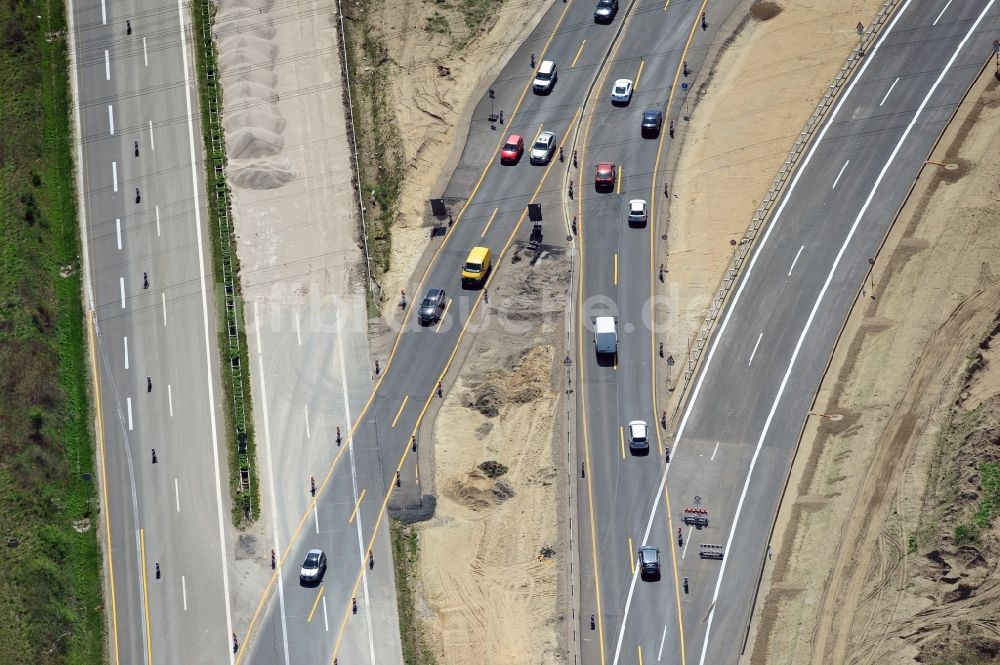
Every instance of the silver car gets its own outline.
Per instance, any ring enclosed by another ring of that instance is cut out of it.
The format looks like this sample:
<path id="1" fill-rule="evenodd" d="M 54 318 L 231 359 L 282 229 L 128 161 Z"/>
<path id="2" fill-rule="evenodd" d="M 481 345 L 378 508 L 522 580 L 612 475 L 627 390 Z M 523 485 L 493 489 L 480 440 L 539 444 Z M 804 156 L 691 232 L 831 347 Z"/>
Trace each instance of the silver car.
<path id="1" fill-rule="evenodd" d="M 649 447 L 647 422 L 636 420 L 628 423 L 628 437 L 630 450 L 643 452 L 648 451 Z"/>
<path id="2" fill-rule="evenodd" d="M 529 161 L 531 164 L 542 165 L 547 164 L 551 158 L 556 148 L 556 136 L 554 132 L 548 131 L 543 131 L 537 137 L 529 152 Z"/>
<path id="3" fill-rule="evenodd" d="M 300 582 L 306 584 L 318 583 L 322 578 L 325 572 L 327 565 L 327 559 L 325 553 L 319 549 L 311 549 L 307 553 L 300 570 Z"/>

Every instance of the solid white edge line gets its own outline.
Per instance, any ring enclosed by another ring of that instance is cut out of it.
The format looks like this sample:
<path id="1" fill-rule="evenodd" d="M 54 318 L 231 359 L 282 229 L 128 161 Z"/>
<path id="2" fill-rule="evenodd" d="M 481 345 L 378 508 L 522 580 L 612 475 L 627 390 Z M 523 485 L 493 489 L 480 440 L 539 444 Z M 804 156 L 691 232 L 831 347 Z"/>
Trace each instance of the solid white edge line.
<path id="1" fill-rule="evenodd" d="M 172 390 L 172 386 L 168 382 L 168 403 L 169 413 L 170 417 L 173 417 Z"/>
<path id="2" fill-rule="evenodd" d="M 165 293 L 161 292 L 162 315 L 164 328 L 167 324 L 167 315 L 165 299 Z"/>
<path id="3" fill-rule="evenodd" d="M 831 190 L 836 188 L 837 185 L 846 168 L 850 162 L 849 158 L 844 164 L 838 173 L 832 185 Z"/>
<path id="4" fill-rule="evenodd" d="M 127 336 L 123 336 L 124 348 L 124 365 L 126 370 L 129 369 L 129 360 L 128 345 L 128 341 Z"/>
<path id="5" fill-rule="evenodd" d="M 187 611 L 187 606 L 186 585 L 186 581 L 184 576 L 181 577 L 182 583 L 182 590 L 183 602 L 184 610 Z"/>
<path id="6" fill-rule="evenodd" d="M 156 227 L 157 233 L 157 237 L 160 237 L 161 233 L 159 208 L 158 205 L 154 205 L 155 217 Z"/>
<path id="7" fill-rule="evenodd" d="M 342 331 L 339 321 L 338 299 L 335 295 L 332 299 L 334 307 L 334 329 L 337 333 L 337 342 L 341 373 L 341 391 L 344 403 L 345 423 L 353 423 L 348 397 L 348 387 L 346 377 L 346 369 Z M 348 449 L 352 483 L 352 496 L 357 507 L 356 526 L 360 557 L 364 560 L 365 556 L 361 509 L 359 498 L 352 432 L 349 425 L 348 430 Z M 362 565 L 362 581 L 365 612 L 370 654 L 370 662 L 375 664 L 374 641 L 372 625 L 371 606 L 367 577 L 368 567 Z"/>
<path id="8" fill-rule="evenodd" d="M 318 511 L 317 502 L 314 502 L 313 505 L 314 520 L 316 533 L 319 534 L 320 532 L 318 517 Z"/>
<path id="9" fill-rule="evenodd" d="M 111 81 L 110 65 L 110 61 L 109 50 L 106 48 L 104 52 L 105 56 L 105 60 L 106 80 Z"/>
<path id="10" fill-rule="evenodd" d="M 176 512 L 180 513 L 179 492 L 179 485 L 178 480 L 175 476 L 174 482 L 175 488 L 175 498 Z"/>
<path id="11" fill-rule="evenodd" d="M 122 239 L 121 226 L 121 222 L 120 218 L 116 218 L 116 226 L 117 248 L 118 250 L 122 250 Z"/>
<path id="12" fill-rule="evenodd" d="M 143 37 L 142 41 L 143 45 L 143 49 L 144 65 L 148 67 L 148 63 L 147 42 L 146 37 Z"/>
<path id="13" fill-rule="evenodd" d="M 302 342 L 301 339 L 300 320 L 299 313 L 296 311 L 294 314 L 295 323 L 297 340 L 298 345 L 301 346 Z"/>
<path id="14" fill-rule="evenodd" d="M 953 0 L 947 0 L 947 1 L 944 7 L 941 11 L 937 16 L 931 26 L 936 26 L 941 18 L 950 6 Z"/>
<path id="15" fill-rule="evenodd" d="M 800 255 L 804 248 L 803 244 L 799 249 L 792 263 L 788 272 L 788 276 L 792 276 L 791 275 L 798 260 Z"/>
<path id="16" fill-rule="evenodd" d="M 762 339 L 763 333 L 760 333 L 758 338 L 753 349 L 748 362 L 748 366 L 751 365 L 759 345 Z"/>
<path id="17" fill-rule="evenodd" d="M 114 130 L 114 123 L 113 106 L 109 104 L 108 106 L 109 124 L 109 131 L 110 135 L 114 135 L 115 131 Z"/>
<path id="18" fill-rule="evenodd" d="M 118 185 L 117 166 L 117 162 L 112 160 L 113 189 L 114 192 L 118 192 Z"/>
<path id="19" fill-rule="evenodd" d="M 129 431 L 133 431 L 132 401 L 131 397 L 127 397 L 126 400 L 128 420 L 128 425 Z"/>
<path id="20" fill-rule="evenodd" d="M 311 432 L 309 423 L 309 419 L 308 404 L 304 404 L 304 413 L 306 434 L 307 440 L 311 438 Z"/>
<path id="21" fill-rule="evenodd" d="M 221 474 L 219 458 L 218 429 L 216 418 L 213 377 L 213 336 L 210 331 L 208 298 L 209 294 L 205 268 L 206 260 L 202 229 L 197 167 L 198 163 L 195 142 L 194 119 L 191 95 L 191 77 L 186 38 L 184 0 L 177 0 L 180 33 L 189 141 L 192 193 L 194 208 L 194 224 L 197 236 L 199 277 L 200 282 L 206 359 L 206 380 L 208 392 L 208 409 L 210 420 L 215 481 L 217 517 L 220 542 L 220 556 L 227 627 L 225 635 L 221 636 L 230 663 L 234 663 L 234 654 L 229 641 L 233 626 L 230 599 L 227 552 L 226 548 L 225 515 L 222 499 Z"/>
<path id="22" fill-rule="evenodd" d="M 260 328 L 259 304 L 254 300 L 253 304 L 254 324 L 257 346 L 256 356 L 258 361 L 258 368 L 260 380 L 260 412 L 263 423 L 265 452 L 268 481 L 267 492 L 271 508 L 272 517 L 279 515 L 276 505 L 275 486 L 273 475 L 273 460 L 271 447 L 268 406 Z M 277 566 L 278 579 L 277 583 L 282 634 L 282 645 L 285 665 L 289 665 L 289 652 L 283 583 L 282 566 Z M 280 560 L 282 555 L 277 525 L 277 518 L 271 519 L 272 535 L 276 559 Z"/>
<path id="23" fill-rule="evenodd" d="M 125 309 L 126 305 L 125 304 L 125 287 L 124 278 L 120 276 L 120 287 L 121 309 Z"/>
<path id="24" fill-rule="evenodd" d="M 153 125 L 152 120 L 149 120 L 149 128 L 150 146 L 152 151 L 155 151 L 155 142 L 153 132 Z"/>
<path id="25" fill-rule="evenodd" d="M 889 88 L 880 102 L 879 107 L 882 107 L 894 88 L 898 83 L 901 77 L 896 77 L 896 78 Z"/>
<path id="26" fill-rule="evenodd" d="M 755 448 L 736 509 L 724 551 L 731 554 L 731 547 L 756 463 L 779 403 L 782 397 L 799 353 L 837 269 L 862 219 L 874 198 L 878 188 L 929 101 L 950 70 L 956 59 L 995 1 L 989 0 L 981 13 L 973 23 L 924 97 L 897 143 L 877 176 L 842 245 L 836 256 L 826 279 L 816 299 L 796 344 Z M 704 665 L 712 626 L 724 574 L 731 557 L 725 557 L 721 563 L 706 624 L 706 630 L 699 665 Z M 912 0 L 908 0 L 898 11 L 888 29 L 865 64 L 869 64 L 878 48 L 891 31 Z M 864 66 L 851 84 L 851 88 L 864 75 Z M 830 117 L 824 131 L 836 117 L 836 110 Z M 819 145 L 821 136 L 814 145 Z M 843 100 L 850 94 L 850 88 Z"/>

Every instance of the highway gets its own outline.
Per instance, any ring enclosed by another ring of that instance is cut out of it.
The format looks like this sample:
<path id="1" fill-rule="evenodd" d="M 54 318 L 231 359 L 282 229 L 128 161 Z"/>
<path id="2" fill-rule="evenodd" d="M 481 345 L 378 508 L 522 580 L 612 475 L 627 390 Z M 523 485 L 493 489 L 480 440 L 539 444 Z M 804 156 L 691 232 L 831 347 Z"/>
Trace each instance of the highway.
<path id="1" fill-rule="evenodd" d="M 956 4 L 944 0 L 926 3 L 903 2 L 826 119 L 760 240 L 712 339 L 671 442 L 671 464 L 665 464 L 662 448 L 645 458 L 622 453 L 619 428 L 633 418 L 657 421 L 652 405 L 665 388 L 664 363 L 655 357 L 643 309 L 651 294 L 653 264 L 633 231 L 620 221 L 617 229 L 589 220 L 607 220 L 633 194 L 657 189 L 646 183 L 617 197 L 587 193 L 582 203 L 583 266 L 578 306 L 582 325 L 595 313 L 594 296 L 604 296 L 617 307 L 621 341 L 617 368 L 599 365 L 585 336 L 581 336 L 581 441 L 589 472 L 580 486 L 580 505 L 592 505 L 593 544 L 600 586 L 591 609 L 582 604 L 579 631 L 598 642 L 585 656 L 585 662 L 665 662 L 736 663 L 740 657 L 771 528 L 804 421 L 842 325 L 856 298 L 878 297 L 862 285 L 881 242 L 939 132 L 988 57 L 1000 22 L 994 0 Z M 644 541 L 660 547 L 665 567 L 660 582 L 640 582 L 630 566 L 634 551 Z M 709 528 L 698 530 L 679 524 L 682 509 L 697 506 L 709 510 Z M 587 154 L 607 154 L 606 137 L 590 131 Z M 726 556 L 720 561 L 698 557 L 703 544 L 722 545 Z M 598 625 L 591 629 L 589 612 L 595 612 Z M 625 168 L 636 170 L 630 155 Z"/>
<path id="2" fill-rule="evenodd" d="M 229 513 L 225 449 L 221 417 L 216 332 L 196 90 L 192 81 L 189 9 L 182 3 L 162 5 L 133 1 L 78 0 L 70 5 L 74 86 L 78 113 L 78 158 L 87 310 L 92 338 L 103 524 L 112 663 L 219 663 L 232 659 L 229 571 L 233 551 L 227 540 Z"/>

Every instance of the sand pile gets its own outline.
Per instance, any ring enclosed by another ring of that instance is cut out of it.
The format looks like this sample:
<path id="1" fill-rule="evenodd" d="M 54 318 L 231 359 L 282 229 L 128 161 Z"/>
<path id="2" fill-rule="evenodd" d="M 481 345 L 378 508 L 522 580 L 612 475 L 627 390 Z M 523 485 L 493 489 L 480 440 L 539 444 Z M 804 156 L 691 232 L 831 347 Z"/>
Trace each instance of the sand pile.
<path id="1" fill-rule="evenodd" d="M 284 143 L 282 135 L 286 123 L 277 106 L 279 98 L 276 88 L 279 79 L 273 70 L 278 48 L 274 40 L 275 30 L 267 13 L 274 0 L 221 0 L 214 27 L 223 87 L 223 125 L 225 129 L 229 179 L 234 185 L 250 189 L 266 189 L 280 187 L 296 177 L 289 160 L 283 155 Z"/>

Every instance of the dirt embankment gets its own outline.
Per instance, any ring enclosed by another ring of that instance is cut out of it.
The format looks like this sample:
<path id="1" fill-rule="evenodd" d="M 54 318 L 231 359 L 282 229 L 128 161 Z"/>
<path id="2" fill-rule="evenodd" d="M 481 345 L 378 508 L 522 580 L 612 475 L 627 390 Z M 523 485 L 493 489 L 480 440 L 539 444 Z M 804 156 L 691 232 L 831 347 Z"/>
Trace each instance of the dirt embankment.
<path id="1" fill-rule="evenodd" d="M 972 90 L 937 148 L 878 258 L 874 279 L 876 298 L 860 297 L 842 336 L 814 410 L 817 415 L 807 426 L 775 534 L 775 559 L 770 588 L 765 591 L 751 663 L 986 663 L 1000 658 L 1000 642 L 995 619 L 1000 601 L 1000 537 L 990 522 L 1000 507 L 1000 369 L 995 348 L 1000 296 L 999 264 L 1000 166 L 993 157 L 1000 148 L 1000 86 L 989 71 Z"/>

